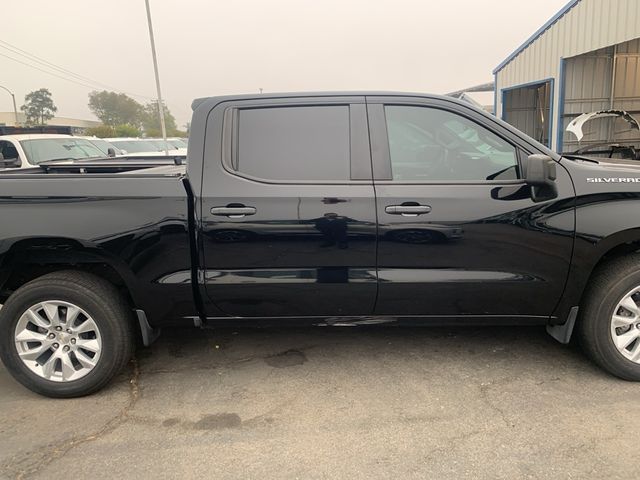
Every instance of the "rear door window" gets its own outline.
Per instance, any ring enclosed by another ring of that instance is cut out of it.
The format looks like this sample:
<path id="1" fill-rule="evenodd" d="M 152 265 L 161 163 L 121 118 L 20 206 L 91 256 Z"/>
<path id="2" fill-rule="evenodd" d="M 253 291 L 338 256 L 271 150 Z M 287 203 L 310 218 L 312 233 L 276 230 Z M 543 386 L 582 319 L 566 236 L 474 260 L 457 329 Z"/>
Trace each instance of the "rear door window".
<path id="1" fill-rule="evenodd" d="M 255 178 L 278 181 L 345 181 L 350 179 L 350 128 L 349 105 L 335 105 L 331 106 L 306 106 L 238 109 L 232 149 L 231 167 L 237 172 Z"/>

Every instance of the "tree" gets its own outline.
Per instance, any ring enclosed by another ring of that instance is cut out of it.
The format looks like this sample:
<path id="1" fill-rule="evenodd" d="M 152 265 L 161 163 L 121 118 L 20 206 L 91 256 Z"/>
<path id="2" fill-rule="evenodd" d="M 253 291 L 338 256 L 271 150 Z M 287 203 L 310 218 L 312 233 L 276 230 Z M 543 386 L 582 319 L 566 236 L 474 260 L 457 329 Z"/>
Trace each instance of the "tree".
<path id="1" fill-rule="evenodd" d="M 45 88 L 41 88 L 41 89 L 31 92 L 25 96 L 25 104 L 20 107 L 27 117 L 27 125 L 45 125 L 48 120 L 54 117 L 54 113 L 58 110 L 52 99 L 52 96 L 49 90 Z"/>
<path id="2" fill-rule="evenodd" d="M 150 137 L 161 137 L 161 127 L 159 115 L 158 102 L 149 102 L 144 106 L 142 118 L 142 125 L 146 135 Z M 165 121 L 165 125 L 168 136 L 178 136 L 177 132 L 178 132 L 175 118 L 163 102 Z"/>
<path id="3" fill-rule="evenodd" d="M 92 127 L 85 130 L 85 134 L 88 136 L 94 136 L 100 138 L 107 138 L 116 136 L 114 127 L 109 126 L 105 125 L 101 125 L 96 127 Z"/>
<path id="4" fill-rule="evenodd" d="M 114 127 L 118 125 L 131 125 L 137 128 L 140 124 L 141 114 L 143 109 L 142 105 L 135 100 L 125 94 L 106 91 L 94 91 L 89 94 L 89 108 L 105 125 Z"/>
<path id="5" fill-rule="evenodd" d="M 116 137 L 137 137 L 141 136 L 141 132 L 139 128 L 129 124 L 121 124 L 123 125 L 118 125 L 114 127 Z"/>

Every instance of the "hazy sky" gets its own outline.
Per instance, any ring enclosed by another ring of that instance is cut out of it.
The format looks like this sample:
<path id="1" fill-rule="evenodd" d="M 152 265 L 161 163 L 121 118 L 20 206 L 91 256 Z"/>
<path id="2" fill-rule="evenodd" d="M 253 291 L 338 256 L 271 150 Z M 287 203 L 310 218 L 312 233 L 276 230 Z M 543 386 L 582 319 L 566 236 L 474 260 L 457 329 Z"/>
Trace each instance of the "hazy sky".
<path id="1" fill-rule="evenodd" d="M 151 0 L 163 95 L 181 127 L 190 117 L 190 103 L 195 97 L 263 91 L 389 90 L 444 93 L 492 80 L 491 70 L 554 14 L 568 1 L 565 0 L 177 0 Z M 146 20 L 144 0 L 22 0 L 3 3 L 1 40 L 73 72 L 125 92 L 151 97 L 156 97 Z M 5 49 L 0 42 L 0 83 L 16 93 L 19 108 L 27 92 L 43 87 L 50 88 L 60 116 L 94 119 L 87 107 L 87 93 L 102 86 L 88 87 L 71 83 L 7 59 L 4 54 L 29 63 L 35 63 Z M 11 111 L 10 96 L 0 89 L 0 111 Z"/>

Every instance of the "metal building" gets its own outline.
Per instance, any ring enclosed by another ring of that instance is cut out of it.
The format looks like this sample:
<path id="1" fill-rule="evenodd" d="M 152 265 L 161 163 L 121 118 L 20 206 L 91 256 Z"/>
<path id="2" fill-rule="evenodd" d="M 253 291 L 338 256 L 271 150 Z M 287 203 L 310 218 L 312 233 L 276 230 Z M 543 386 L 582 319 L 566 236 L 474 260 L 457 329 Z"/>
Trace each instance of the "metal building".
<path id="1" fill-rule="evenodd" d="M 495 82 L 495 114 L 556 151 L 574 151 L 579 147 L 614 141 L 624 144 L 640 144 L 640 132 L 620 125 L 622 119 L 613 117 L 599 119 L 592 124 L 580 142 L 574 134 L 566 131 L 567 125 L 580 114 L 602 110 L 625 110 L 640 120 L 640 0 L 572 0 L 508 57 L 494 70 Z"/>

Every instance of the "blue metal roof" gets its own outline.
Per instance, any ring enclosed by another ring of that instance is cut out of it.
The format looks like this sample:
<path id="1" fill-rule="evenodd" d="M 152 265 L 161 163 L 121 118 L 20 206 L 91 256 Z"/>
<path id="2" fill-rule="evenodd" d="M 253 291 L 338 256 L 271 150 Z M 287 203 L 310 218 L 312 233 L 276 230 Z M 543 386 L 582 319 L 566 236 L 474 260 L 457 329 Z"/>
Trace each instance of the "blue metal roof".
<path id="1" fill-rule="evenodd" d="M 528 39 L 492 71 L 494 75 L 501 70 L 525 49 L 545 32 L 549 28 L 570 10 L 582 0 L 571 0 L 555 15 L 539 29 Z"/>

